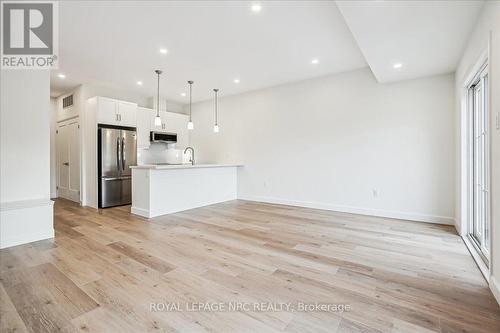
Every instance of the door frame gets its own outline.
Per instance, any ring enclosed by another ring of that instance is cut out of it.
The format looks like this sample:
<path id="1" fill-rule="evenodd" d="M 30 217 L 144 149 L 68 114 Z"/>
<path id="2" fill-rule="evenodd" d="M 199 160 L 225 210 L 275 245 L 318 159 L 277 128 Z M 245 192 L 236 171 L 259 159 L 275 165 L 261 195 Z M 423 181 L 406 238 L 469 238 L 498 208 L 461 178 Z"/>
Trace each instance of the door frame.
<path id="1" fill-rule="evenodd" d="M 480 74 L 485 68 L 489 70 L 490 50 L 488 43 L 488 48 L 479 56 L 474 64 L 469 70 L 467 75 L 463 81 L 461 101 L 461 188 L 461 209 L 460 234 L 463 240 L 475 261 L 484 277 L 488 282 L 490 276 L 491 250 L 485 255 L 481 250 L 473 239 L 469 236 L 470 232 L 471 220 L 473 217 L 473 198 L 471 190 L 473 186 L 473 156 L 472 119 L 473 115 L 470 114 L 471 106 L 470 88 Z M 491 135 L 488 135 L 486 143 L 487 154 L 485 162 L 488 170 L 487 183 L 488 189 L 491 189 Z M 489 82 L 487 86 L 487 98 L 486 102 L 488 106 L 488 134 L 491 130 L 491 80 L 489 76 Z M 487 210 L 490 234 L 490 247 L 491 245 L 491 194 L 487 199 Z"/>
<path id="2" fill-rule="evenodd" d="M 81 135 L 81 126 L 79 116 L 76 116 L 69 118 L 56 122 L 56 133 L 55 146 L 56 171 L 55 169 L 56 177 L 56 197 L 59 198 L 59 197 L 79 203 L 81 206 L 82 181 L 82 158 Z M 65 196 L 61 196 L 59 188 L 60 174 L 59 148 L 58 135 L 59 131 L 61 127 L 69 125 L 76 123 L 78 127 L 78 139 L 77 143 L 79 160 L 79 175 L 78 173 L 79 182 L 78 197 L 71 199 Z M 78 199 L 76 201 L 72 199 L 74 199 Z"/>

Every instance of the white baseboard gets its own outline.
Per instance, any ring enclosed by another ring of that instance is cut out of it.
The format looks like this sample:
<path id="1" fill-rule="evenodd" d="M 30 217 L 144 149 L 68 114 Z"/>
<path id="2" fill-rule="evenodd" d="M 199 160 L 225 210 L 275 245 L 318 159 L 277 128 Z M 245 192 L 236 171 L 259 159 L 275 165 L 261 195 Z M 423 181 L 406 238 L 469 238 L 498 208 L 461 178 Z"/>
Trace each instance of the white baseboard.
<path id="1" fill-rule="evenodd" d="M 493 275 L 491 277 L 490 275 L 490 280 L 489 282 L 490 288 L 495 298 L 500 305 L 500 285 L 497 281 Z"/>
<path id="2" fill-rule="evenodd" d="M 453 217 L 440 216 L 416 213 L 384 210 L 358 207 L 336 205 L 318 202 L 312 202 L 292 200 L 270 197 L 246 195 L 242 195 L 238 194 L 238 199 L 261 202 L 294 206 L 326 210 L 364 215 L 398 219 L 440 224 L 454 225 L 455 221 Z"/>
<path id="3" fill-rule="evenodd" d="M 54 237 L 53 218 L 53 201 L 46 199 L 41 199 L 37 200 L 30 200 L 0 203 L 0 248 L 5 248 L 42 240 Z"/>
<path id="4" fill-rule="evenodd" d="M 472 243 L 467 236 L 466 234 L 465 236 L 461 236 L 464 243 L 479 269 L 486 281 L 489 283 L 490 277 L 490 272 L 489 268 L 484 262 L 480 255 Z"/>
<path id="5" fill-rule="evenodd" d="M 148 218 L 150 218 L 150 212 L 147 210 L 131 206 L 131 213 L 137 215 Z"/>

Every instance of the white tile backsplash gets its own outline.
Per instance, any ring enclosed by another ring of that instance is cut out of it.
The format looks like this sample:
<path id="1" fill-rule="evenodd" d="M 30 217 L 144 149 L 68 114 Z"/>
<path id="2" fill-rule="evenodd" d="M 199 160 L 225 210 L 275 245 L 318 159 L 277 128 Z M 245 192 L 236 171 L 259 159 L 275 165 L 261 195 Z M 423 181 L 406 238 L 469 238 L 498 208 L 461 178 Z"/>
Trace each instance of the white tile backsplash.
<path id="1" fill-rule="evenodd" d="M 177 149 L 175 144 L 170 144 L 156 142 L 151 144 L 148 148 L 137 148 L 137 164 L 140 165 L 148 164 L 165 163 L 178 164 L 185 163 L 189 163 L 189 151 L 184 157 L 183 150 Z"/>

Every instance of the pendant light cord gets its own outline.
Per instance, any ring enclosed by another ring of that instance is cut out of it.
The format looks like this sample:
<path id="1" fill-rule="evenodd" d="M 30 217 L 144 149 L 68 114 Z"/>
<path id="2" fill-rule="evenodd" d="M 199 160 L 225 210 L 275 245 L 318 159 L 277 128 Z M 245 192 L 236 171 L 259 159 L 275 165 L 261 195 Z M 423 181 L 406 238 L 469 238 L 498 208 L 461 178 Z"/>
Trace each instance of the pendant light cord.
<path id="1" fill-rule="evenodd" d="M 158 72 L 157 87 L 157 117 L 159 117 L 159 93 L 160 79 L 160 75 Z"/>
<path id="2" fill-rule="evenodd" d="M 218 125 L 218 90 L 220 89 L 214 89 L 215 95 L 215 125 Z"/>
<path id="3" fill-rule="evenodd" d="M 160 99 L 159 95 L 160 89 L 160 74 L 163 72 L 160 70 L 155 70 L 155 71 L 157 75 L 157 117 L 159 117 Z"/>
<path id="4" fill-rule="evenodd" d="M 189 122 L 193 121 L 192 120 L 192 85 L 194 82 L 192 81 L 188 81 L 189 85 Z"/>

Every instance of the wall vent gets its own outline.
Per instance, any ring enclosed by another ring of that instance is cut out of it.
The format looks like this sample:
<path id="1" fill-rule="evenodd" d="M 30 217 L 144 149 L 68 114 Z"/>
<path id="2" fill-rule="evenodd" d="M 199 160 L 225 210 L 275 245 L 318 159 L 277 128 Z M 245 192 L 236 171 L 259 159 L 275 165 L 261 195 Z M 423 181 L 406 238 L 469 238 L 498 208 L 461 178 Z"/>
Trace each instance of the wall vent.
<path id="1" fill-rule="evenodd" d="M 69 96 L 63 98 L 63 109 L 69 107 L 73 105 L 73 95 L 69 95 Z"/>

